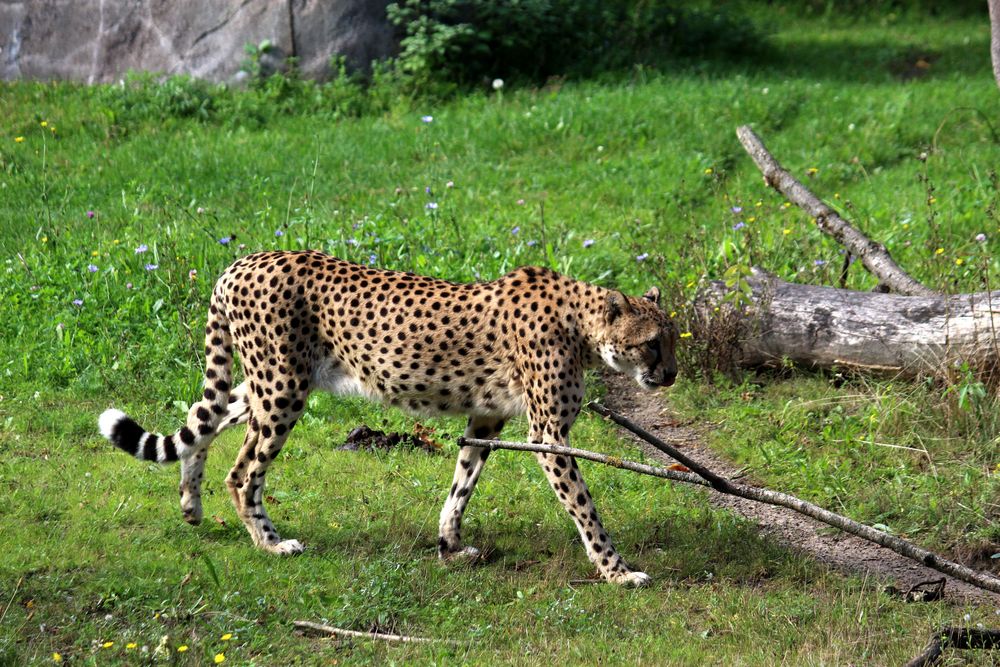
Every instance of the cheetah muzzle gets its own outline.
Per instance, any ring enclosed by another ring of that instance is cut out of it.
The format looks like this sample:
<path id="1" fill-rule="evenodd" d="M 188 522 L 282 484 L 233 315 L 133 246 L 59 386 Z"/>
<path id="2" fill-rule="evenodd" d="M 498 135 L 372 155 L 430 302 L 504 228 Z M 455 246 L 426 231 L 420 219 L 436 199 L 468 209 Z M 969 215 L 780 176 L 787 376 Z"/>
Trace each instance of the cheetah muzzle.
<path id="1" fill-rule="evenodd" d="M 280 538 L 263 505 L 265 477 L 314 390 L 360 395 L 419 414 L 466 414 L 466 437 L 496 439 L 509 417 L 527 414 L 530 442 L 565 446 L 584 397 L 584 369 L 602 364 L 633 377 L 646 390 L 672 385 L 676 377 L 676 329 L 660 308 L 657 288 L 638 298 L 575 280 L 544 268 L 522 267 L 492 282 L 465 284 L 358 265 L 316 252 L 264 252 L 238 259 L 220 276 L 212 294 L 206 330 L 204 395 L 190 409 L 184 426 L 170 436 L 150 433 L 122 412 L 110 408 L 99 417 L 100 432 L 118 447 L 142 460 L 181 463 L 180 496 L 184 519 L 195 524 L 202 519 L 201 486 L 208 447 L 219 431 L 247 422 L 245 440 L 226 482 L 237 512 L 257 546 L 275 554 L 301 553 L 301 543 Z M 590 559 L 607 580 L 628 585 L 646 585 L 650 577 L 630 569 L 618 554 L 602 524 L 577 464 L 571 456 L 536 454 L 550 484 L 575 523 Z M 439 518 L 439 556 L 447 560 L 476 560 L 479 551 L 461 544 L 461 518 L 488 456 L 486 448 L 461 447 L 452 483 Z M 246 381 L 233 387 L 232 371 L 234 350 L 241 356 Z"/>

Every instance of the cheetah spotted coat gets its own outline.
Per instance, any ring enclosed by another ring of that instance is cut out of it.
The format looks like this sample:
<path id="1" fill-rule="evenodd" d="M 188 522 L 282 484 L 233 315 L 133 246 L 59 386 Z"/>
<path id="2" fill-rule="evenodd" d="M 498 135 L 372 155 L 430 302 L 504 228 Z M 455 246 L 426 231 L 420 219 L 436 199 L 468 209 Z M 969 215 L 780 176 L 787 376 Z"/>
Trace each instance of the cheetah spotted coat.
<path id="1" fill-rule="evenodd" d="M 218 431 L 248 421 L 244 443 L 226 481 L 238 514 L 257 546 L 277 554 L 294 554 L 304 549 L 298 541 L 280 538 L 263 505 L 265 475 L 304 409 L 311 390 L 362 395 L 421 414 L 463 414 L 468 416 L 467 437 L 496 438 L 509 417 L 527 413 L 531 442 L 565 445 L 584 396 L 584 369 L 601 363 L 632 376 L 646 389 L 673 384 L 676 330 L 659 308 L 657 289 L 640 299 L 578 281 L 543 268 L 523 267 L 489 283 L 466 284 L 361 266 L 316 252 L 264 252 L 239 259 L 221 275 L 213 291 L 207 325 L 205 386 L 202 398 L 191 407 L 185 426 L 172 435 L 151 434 L 121 412 L 110 408 L 99 418 L 102 433 L 118 447 L 143 460 L 181 463 L 181 506 L 186 520 L 196 524 L 202 519 L 201 486 L 207 450 Z M 606 579 L 639 586 L 649 581 L 645 573 L 632 571 L 618 555 L 602 525 L 576 462 L 570 457 L 537 454 L 549 482 L 577 526 L 589 557 Z M 442 558 L 475 557 L 477 551 L 460 543 L 462 515 L 489 454 L 484 448 L 461 448 L 452 484 L 440 516 L 439 553 Z M 241 356 L 246 381 L 233 388 L 233 350 Z"/>

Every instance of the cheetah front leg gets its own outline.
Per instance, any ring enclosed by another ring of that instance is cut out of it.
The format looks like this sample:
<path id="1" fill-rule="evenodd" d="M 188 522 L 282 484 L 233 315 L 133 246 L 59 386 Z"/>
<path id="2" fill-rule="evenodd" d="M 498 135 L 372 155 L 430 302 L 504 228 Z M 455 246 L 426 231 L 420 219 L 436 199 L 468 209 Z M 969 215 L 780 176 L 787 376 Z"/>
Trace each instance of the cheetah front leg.
<path id="1" fill-rule="evenodd" d="M 460 449 L 452 484 L 449 494 L 440 514 L 439 533 L 439 557 L 443 560 L 473 560 L 479 556 L 479 550 L 470 546 L 463 548 L 461 544 L 461 523 L 464 512 L 489 453 L 489 449 L 467 446 Z M 469 418 L 464 436 L 482 439 L 493 439 L 499 434 L 504 425 L 503 419 L 473 416 Z"/>
<path id="2" fill-rule="evenodd" d="M 633 586 L 644 586 L 650 583 L 650 577 L 643 572 L 631 570 L 615 549 L 600 520 L 587 486 L 573 457 L 540 453 L 535 456 L 542 467 L 551 486 L 567 511 L 573 519 L 582 539 L 588 556 L 605 579 L 614 583 Z M 568 427 L 571 422 L 564 419 L 532 420 L 529 437 L 530 441 L 536 443 L 568 446 Z"/>

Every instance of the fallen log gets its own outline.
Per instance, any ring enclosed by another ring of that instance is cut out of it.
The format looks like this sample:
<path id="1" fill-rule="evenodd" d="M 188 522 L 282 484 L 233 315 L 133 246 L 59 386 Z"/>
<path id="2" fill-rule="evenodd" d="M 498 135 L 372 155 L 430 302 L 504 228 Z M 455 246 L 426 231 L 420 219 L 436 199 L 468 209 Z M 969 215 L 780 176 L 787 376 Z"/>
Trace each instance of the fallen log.
<path id="1" fill-rule="evenodd" d="M 711 347 L 721 369 L 779 366 L 790 363 L 816 368 L 843 367 L 887 373 L 907 377 L 947 374 L 952 366 L 964 362 L 976 370 L 992 370 L 1000 357 L 995 335 L 1000 324 L 994 313 L 1000 309 L 1000 291 L 952 295 L 939 294 L 923 285 L 898 266 L 883 245 L 872 240 L 837 213 L 778 163 L 748 125 L 737 128 L 738 138 L 764 176 L 765 182 L 813 217 L 818 228 L 838 241 L 880 281 L 879 289 L 872 293 L 786 282 L 757 267 L 736 288 L 721 281 L 712 281 L 696 295 L 691 333 Z M 742 292 L 740 299 L 726 298 L 735 288 Z M 846 283 L 846 261 L 840 284 Z"/>
<path id="2" fill-rule="evenodd" d="M 710 281 L 695 299 L 696 324 L 694 336 L 709 339 L 711 331 L 697 331 L 698 327 L 716 327 L 720 311 L 739 322 L 729 339 L 731 359 L 740 367 L 780 366 L 788 362 L 809 367 L 827 368 L 835 366 L 892 373 L 901 376 L 940 375 L 955 364 L 965 361 L 971 368 L 986 369 L 999 358 L 996 337 L 1000 324 L 1000 291 L 953 295 L 914 296 L 856 291 L 786 282 L 758 268 L 746 280 L 749 302 L 735 307 L 724 298 L 732 290 L 722 281 Z"/>

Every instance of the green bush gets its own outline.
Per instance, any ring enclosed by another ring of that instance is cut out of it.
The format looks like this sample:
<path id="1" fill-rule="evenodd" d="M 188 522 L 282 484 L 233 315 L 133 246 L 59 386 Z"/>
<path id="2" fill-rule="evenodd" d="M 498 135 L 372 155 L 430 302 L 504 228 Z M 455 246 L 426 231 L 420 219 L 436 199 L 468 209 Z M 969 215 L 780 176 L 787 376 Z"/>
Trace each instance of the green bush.
<path id="1" fill-rule="evenodd" d="M 443 82 L 476 85 L 498 77 L 538 81 L 554 75 L 585 75 L 639 63 L 653 64 L 677 56 L 707 57 L 751 52 L 760 42 L 758 33 L 747 21 L 737 21 L 722 9 L 689 9 L 679 3 L 660 0 L 621 0 L 605 2 L 597 0 L 402 0 L 388 5 L 387 15 L 399 32 L 401 50 L 397 66 L 419 86 Z"/>

